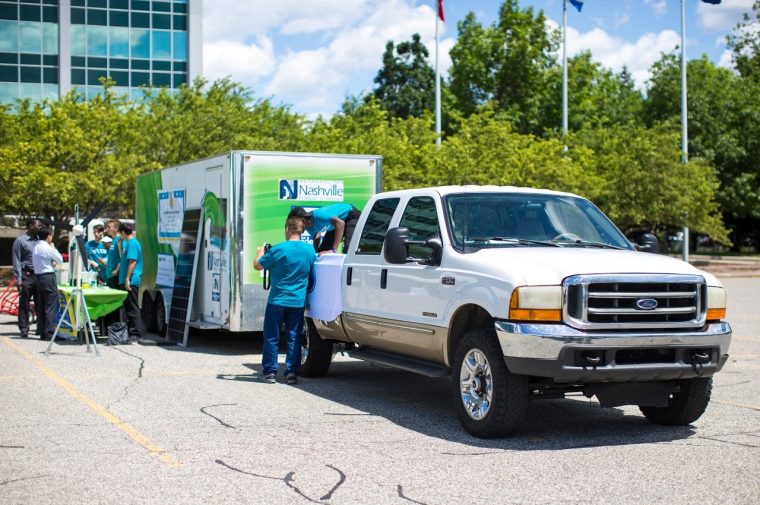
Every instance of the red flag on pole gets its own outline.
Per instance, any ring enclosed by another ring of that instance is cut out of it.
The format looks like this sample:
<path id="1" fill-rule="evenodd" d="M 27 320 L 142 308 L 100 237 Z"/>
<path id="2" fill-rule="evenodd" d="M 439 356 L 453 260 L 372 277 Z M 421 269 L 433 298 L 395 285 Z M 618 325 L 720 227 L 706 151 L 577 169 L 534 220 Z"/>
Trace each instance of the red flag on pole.
<path id="1" fill-rule="evenodd" d="M 438 15 L 441 20 L 445 22 L 445 17 L 443 4 L 443 0 L 438 0 Z"/>

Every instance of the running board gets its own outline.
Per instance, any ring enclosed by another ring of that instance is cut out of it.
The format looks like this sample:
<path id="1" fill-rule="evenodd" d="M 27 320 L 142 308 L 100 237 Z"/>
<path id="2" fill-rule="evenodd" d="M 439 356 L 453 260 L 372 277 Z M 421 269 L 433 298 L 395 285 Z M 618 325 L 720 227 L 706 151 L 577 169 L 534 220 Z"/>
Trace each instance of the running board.
<path id="1" fill-rule="evenodd" d="M 365 347 L 348 351 L 348 355 L 353 358 L 397 368 L 407 371 L 416 373 L 430 377 L 445 377 L 450 375 L 450 369 L 442 365 L 424 360 L 409 357 Z"/>

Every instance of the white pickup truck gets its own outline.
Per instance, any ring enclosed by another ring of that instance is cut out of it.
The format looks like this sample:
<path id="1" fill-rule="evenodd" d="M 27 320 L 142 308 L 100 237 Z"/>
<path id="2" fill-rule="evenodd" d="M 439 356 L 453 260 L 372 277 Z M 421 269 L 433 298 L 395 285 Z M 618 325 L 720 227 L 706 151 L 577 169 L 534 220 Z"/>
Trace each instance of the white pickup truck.
<path id="1" fill-rule="evenodd" d="M 338 312 L 326 317 L 316 309 L 313 295 L 306 325 L 302 373 L 307 376 L 326 375 L 335 349 L 347 349 L 350 356 L 432 376 L 451 375 L 455 409 L 465 429 L 477 437 L 496 437 L 511 434 L 519 425 L 530 400 L 561 397 L 572 392 L 596 397 L 602 407 L 636 405 L 651 422 L 669 425 L 689 424 L 700 417 L 709 403 L 713 376 L 727 361 L 732 327 L 725 321 L 726 293 L 717 278 L 684 262 L 657 254 L 657 238 L 648 235 L 644 244 L 633 245 L 603 213 L 588 200 L 572 194 L 516 187 L 456 186 L 386 192 L 374 196 L 365 207 L 346 255 L 332 259 L 339 262 L 332 279 L 317 266 L 317 286 L 326 283 L 340 292 Z"/>

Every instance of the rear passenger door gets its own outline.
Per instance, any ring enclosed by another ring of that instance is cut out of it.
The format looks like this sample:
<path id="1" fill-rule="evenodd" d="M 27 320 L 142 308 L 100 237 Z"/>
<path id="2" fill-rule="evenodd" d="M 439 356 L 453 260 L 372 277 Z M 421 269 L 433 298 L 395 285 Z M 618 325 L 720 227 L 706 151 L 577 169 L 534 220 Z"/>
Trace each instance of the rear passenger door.
<path id="1" fill-rule="evenodd" d="M 415 261 L 403 264 L 385 264 L 383 268 L 387 270 L 385 288 L 380 290 L 380 305 L 383 312 L 388 315 L 390 320 L 379 322 L 379 338 L 384 349 L 433 361 L 442 362 L 444 344 L 447 334 L 443 325 L 446 304 L 455 287 L 443 284 L 444 271 L 441 266 L 420 264 Z M 432 192 L 428 194 L 419 194 L 402 203 L 403 210 L 397 226 L 409 229 L 410 240 L 423 241 L 441 236 L 438 199 Z M 421 245 L 409 245 L 409 255 L 423 260 L 431 254 L 431 248 Z"/>
<path id="2" fill-rule="evenodd" d="M 361 344 L 374 345 L 378 337 L 378 319 L 389 316 L 381 309 L 380 300 L 381 287 L 387 273 L 382 273 L 385 262 L 382 255 L 383 242 L 400 201 L 398 197 L 376 199 L 366 217 L 362 216 L 363 223 L 358 239 L 354 236 L 344 265 L 343 288 L 344 323 L 348 334 L 351 339 Z"/>

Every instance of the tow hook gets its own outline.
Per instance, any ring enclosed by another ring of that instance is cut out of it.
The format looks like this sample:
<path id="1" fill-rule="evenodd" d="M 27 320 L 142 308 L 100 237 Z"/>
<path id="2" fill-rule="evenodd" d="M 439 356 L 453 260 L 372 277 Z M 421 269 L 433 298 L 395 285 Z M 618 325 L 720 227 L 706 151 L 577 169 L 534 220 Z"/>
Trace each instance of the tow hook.
<path id="1" fill-rule="evenodd" d="M 710 355 L 705 352 L 695 351 L 691 353 L 691 363 L 692 367 L 699 378 L 703 373 L 704 365 L 710 362 Z"/>
<path id="2" fill-rule="evenodd" d="M 584 371 L 587 366 L 595 370 L 597 366 L 601 363 L 602 357 L 598 356 L 595 352 L 588 352 L 583 354 L 583 365 Z"/>

